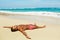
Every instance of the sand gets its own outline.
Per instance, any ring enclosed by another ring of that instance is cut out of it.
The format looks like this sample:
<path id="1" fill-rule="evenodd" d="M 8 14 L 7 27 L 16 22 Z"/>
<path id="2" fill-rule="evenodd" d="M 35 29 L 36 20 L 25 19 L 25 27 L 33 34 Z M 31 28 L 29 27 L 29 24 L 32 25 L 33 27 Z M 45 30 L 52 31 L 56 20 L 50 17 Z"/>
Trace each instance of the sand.
<path id="1" fill-rule="evenodd" d="M 60 19 L 59 18 L 45 17 L 44 16 L 36 16 L 36 19 L 35 16 L 31 16 L 30 17 L 28 16 L 27 15 L 23 17 L 22 14 L 19 20 L 19 18 L 14 18 L 14 17 L 11 17 L 11 16 L 9 17 L 9 16 L 2 16 L 0 15 L 0 40 L 60 40 Z M 40 26 L 40 25 L 46 25 L 46 28 L 43 28 L 43 29 L 27 30 L 26 33 L 31 37 L 31 39 L 27 39 L 27 38 L 25 38 L 25 36 L 21 33 L 18 30 L 17 32 L 11 32 L 10 29 L 7 29 L 7 28 L 2 28 L 3 26 L 12 26 L 12 25 L 18 25 L 18 24 L 29 24 L 30 23 L 34 24 L 35 23 Z M 24 17 L 26 17 L 24 18 Z M 26 18 L 26 19 L 25 18 Z"/>

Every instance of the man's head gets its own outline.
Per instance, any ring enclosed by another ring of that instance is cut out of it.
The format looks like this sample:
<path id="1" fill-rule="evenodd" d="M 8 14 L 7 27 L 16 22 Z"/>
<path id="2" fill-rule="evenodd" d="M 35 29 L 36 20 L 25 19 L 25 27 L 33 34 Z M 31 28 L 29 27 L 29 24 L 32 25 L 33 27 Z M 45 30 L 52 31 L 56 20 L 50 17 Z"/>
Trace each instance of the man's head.
<path id="1" fill-rule="evenodd" d="M 11 31 L 13 32 L 18 31 L 16 27 L 17 26 L 13 26 L 12 28 L 11 26 Z"/>

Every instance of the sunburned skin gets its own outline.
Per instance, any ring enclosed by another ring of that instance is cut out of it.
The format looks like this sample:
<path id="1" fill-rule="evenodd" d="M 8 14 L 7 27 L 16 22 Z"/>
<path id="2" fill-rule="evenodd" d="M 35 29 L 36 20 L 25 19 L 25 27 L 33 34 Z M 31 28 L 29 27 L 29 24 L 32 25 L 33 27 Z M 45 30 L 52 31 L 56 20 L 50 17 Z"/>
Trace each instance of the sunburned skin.
<path id="1" fill-rule="evenodd" d="M 41 26 L 40 27 L 35 24 L 28 24 L 26 25 L 22 24 L 20 25 L 16 25 L 8 27 L 10 26 L 5 26 L 2 28 L 10 28 L 12 32 L 18 31 L 22 33 L 26 38 L 31 39 L 27 34 L 25 31 L 27 30 L 31 30 L 41 28 L 45 28 L 46 26 L 45 25 Z"/>

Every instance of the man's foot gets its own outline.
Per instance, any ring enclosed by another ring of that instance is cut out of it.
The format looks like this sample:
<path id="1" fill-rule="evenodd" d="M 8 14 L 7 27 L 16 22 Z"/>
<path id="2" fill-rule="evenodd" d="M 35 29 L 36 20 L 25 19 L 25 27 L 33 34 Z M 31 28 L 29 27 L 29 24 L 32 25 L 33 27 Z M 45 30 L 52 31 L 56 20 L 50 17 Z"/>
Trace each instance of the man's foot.
<path id="1" fill-rule="evenodd" d="M 41 26 L 44 28 L 47 26 L 45 25 Z"/>

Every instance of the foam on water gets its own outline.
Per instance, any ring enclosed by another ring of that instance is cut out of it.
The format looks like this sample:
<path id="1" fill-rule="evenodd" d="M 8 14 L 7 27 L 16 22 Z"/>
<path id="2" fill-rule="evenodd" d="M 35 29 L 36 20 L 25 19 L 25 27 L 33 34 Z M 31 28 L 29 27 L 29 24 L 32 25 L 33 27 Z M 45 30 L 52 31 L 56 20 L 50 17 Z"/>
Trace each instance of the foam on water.
<path id="1" fill-rule="evenodd" d="M 4 13 L 13 14 L 21 14 L 28 15 L 32 15 L 43 16 L 48 16 L 53 17 L 60 18 L 60 13 L 54 12 L 48 12 L 44 11 L 38 12 L 17 12 L 5 11 L 0 11 L 0 13 Z"/>

